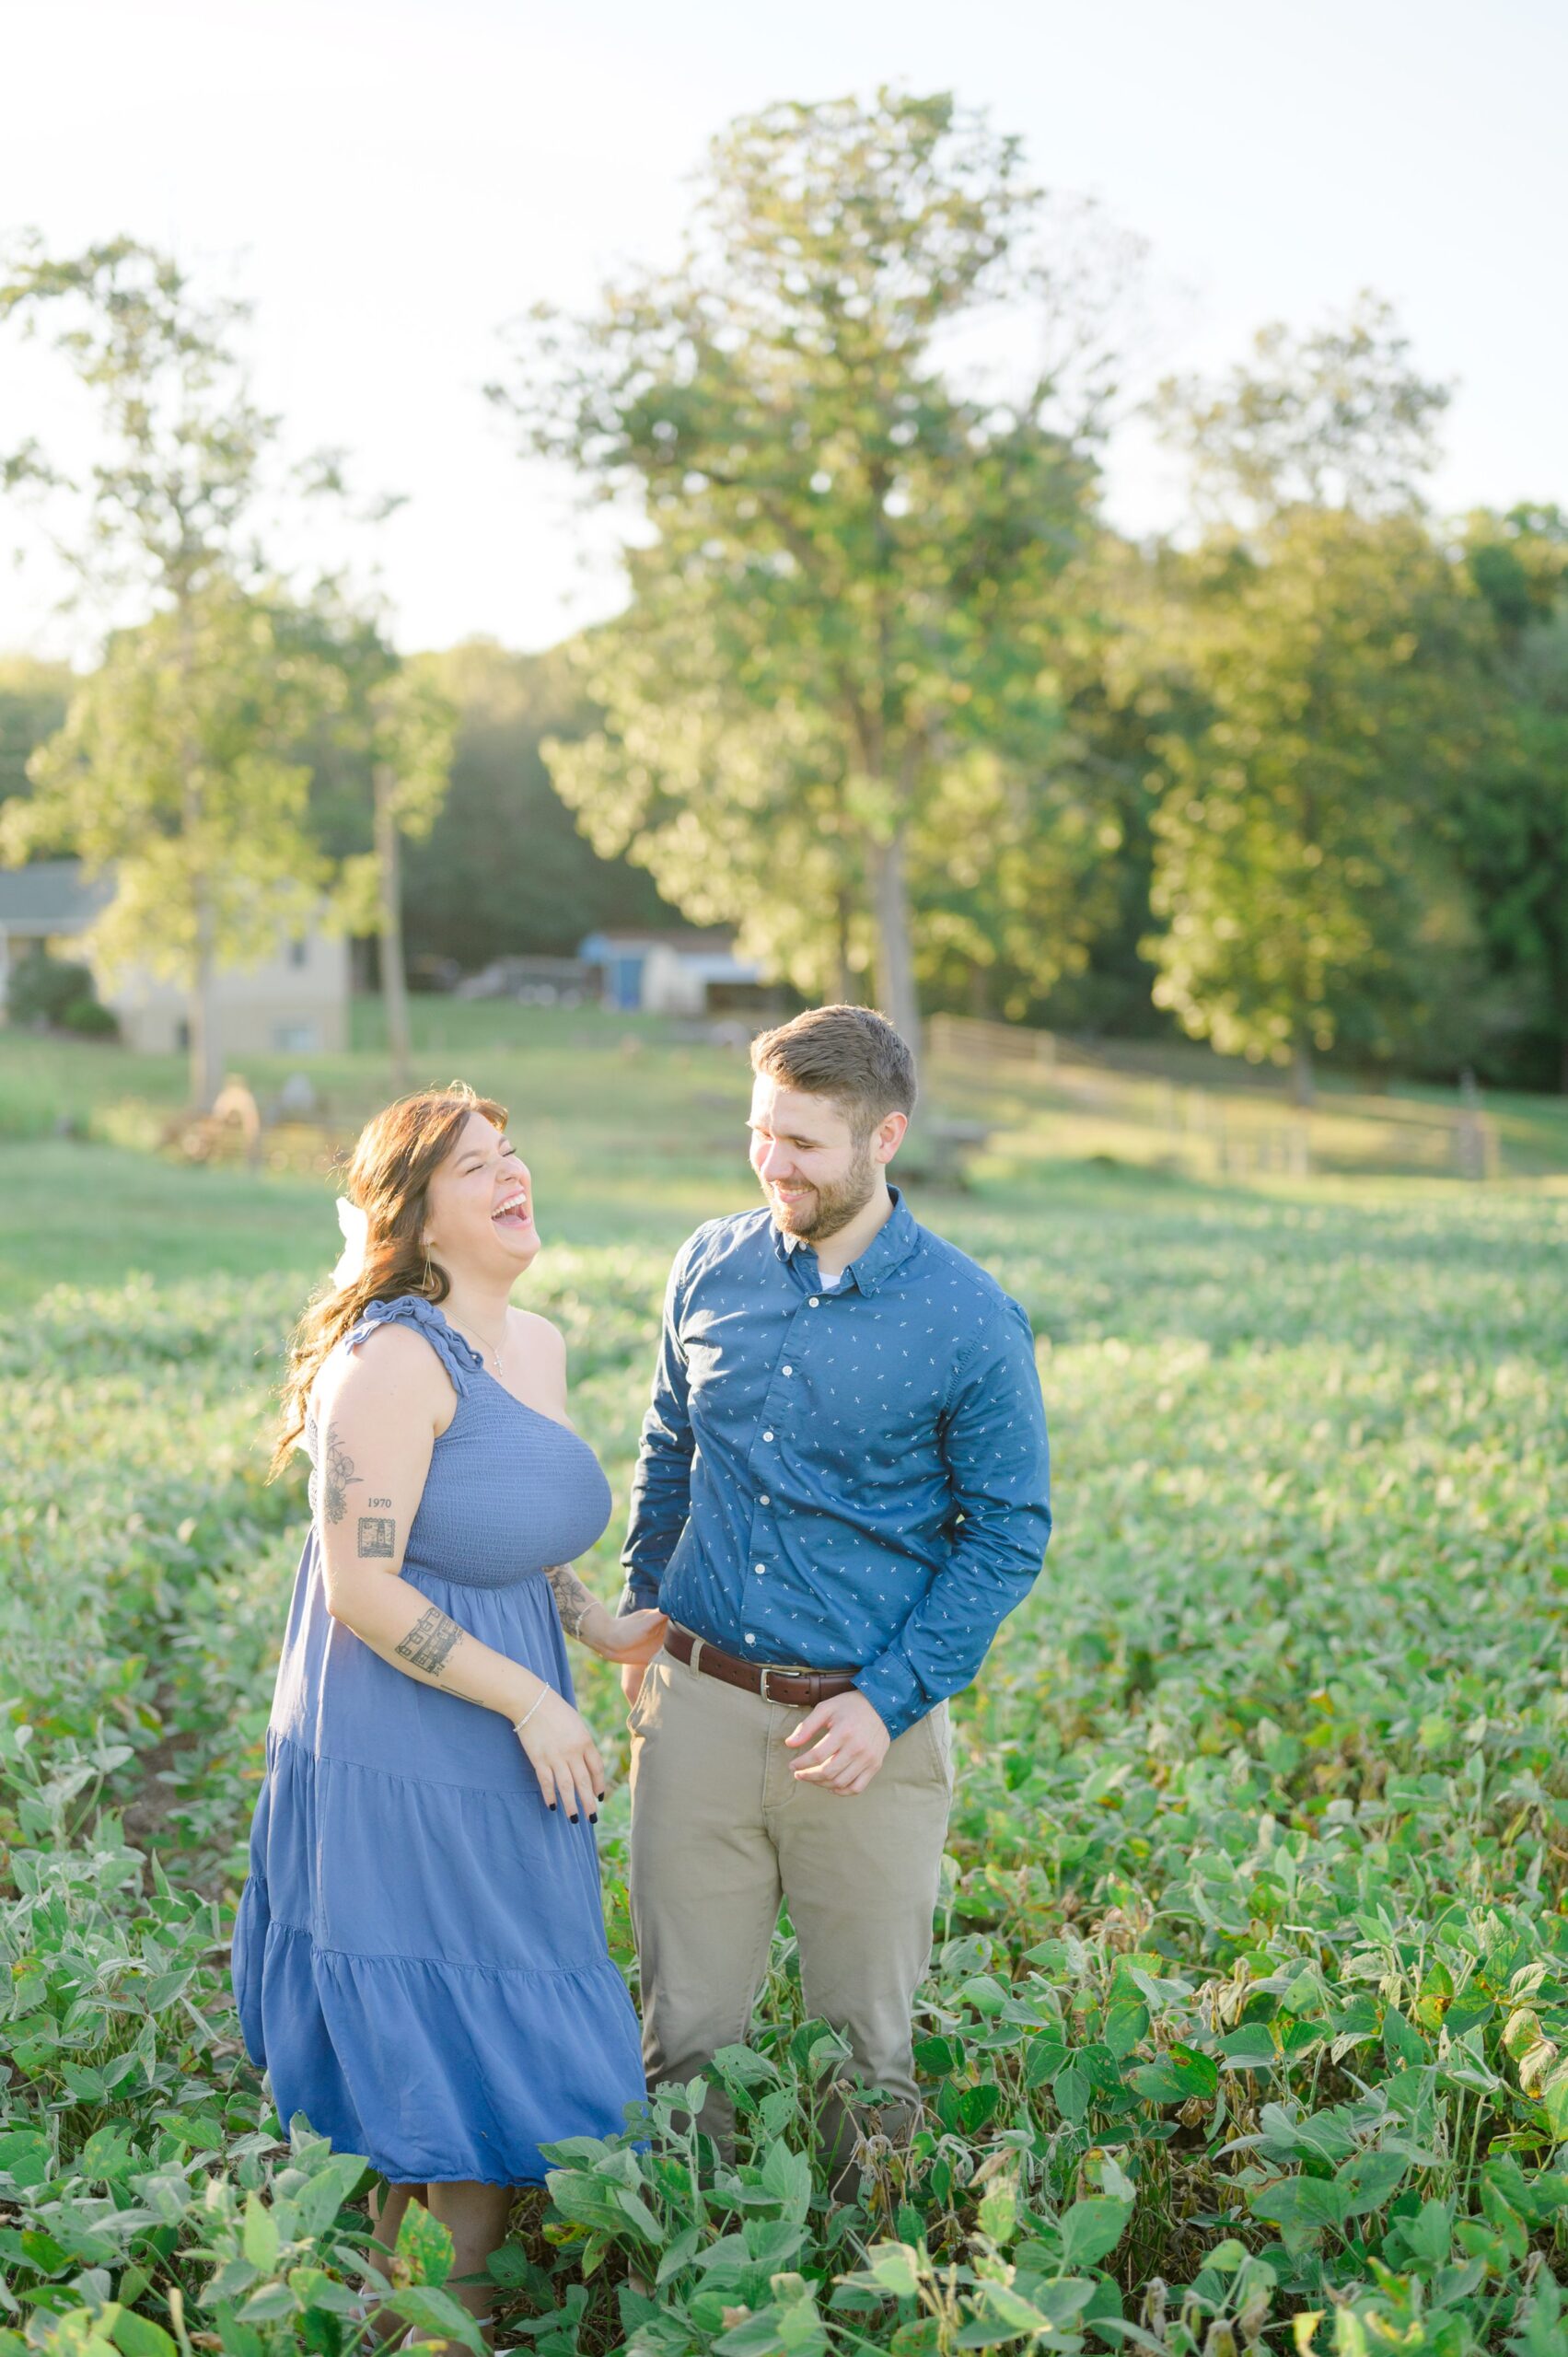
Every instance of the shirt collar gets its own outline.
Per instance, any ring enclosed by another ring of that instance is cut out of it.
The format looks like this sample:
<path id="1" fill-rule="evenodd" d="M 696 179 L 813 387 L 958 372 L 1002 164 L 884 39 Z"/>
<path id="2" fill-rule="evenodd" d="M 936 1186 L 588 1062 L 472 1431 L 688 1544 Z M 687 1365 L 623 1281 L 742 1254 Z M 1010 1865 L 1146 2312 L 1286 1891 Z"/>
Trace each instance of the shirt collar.
<path id="1" fill-rule="evenodd" d="M 847 1266 L 839 1291 L 853 1282 L 863 1295 L 868 1296 L 918 1248 L 919 1228 L 899 1188 L 889 1184 L 893 1211 L 862 1253 Z M 772 1222 L 775 1253 L 786 1266 L 797 1253 L 807 1252 L 816 1257 L 807 1239 L 790 1236 Z"/>

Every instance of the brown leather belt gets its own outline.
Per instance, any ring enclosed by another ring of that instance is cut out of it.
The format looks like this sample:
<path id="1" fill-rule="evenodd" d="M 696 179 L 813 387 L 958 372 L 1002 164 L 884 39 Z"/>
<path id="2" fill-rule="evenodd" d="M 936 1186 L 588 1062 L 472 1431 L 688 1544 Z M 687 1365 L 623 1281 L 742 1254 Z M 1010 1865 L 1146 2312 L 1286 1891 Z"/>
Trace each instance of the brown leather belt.
<path id="1" fill-rule="evenodd" d="M 664 1639 L 664 1650 L 679 1662 L 718 1680 L 756 1694 L 771 1701 L 808 1708 L 822 1701 L 854 1689 L 854 1675 L 843 1672 L 824 1672 L 749 1663 L 730 1655 L 677 1624 L 671 1623 Z"/>

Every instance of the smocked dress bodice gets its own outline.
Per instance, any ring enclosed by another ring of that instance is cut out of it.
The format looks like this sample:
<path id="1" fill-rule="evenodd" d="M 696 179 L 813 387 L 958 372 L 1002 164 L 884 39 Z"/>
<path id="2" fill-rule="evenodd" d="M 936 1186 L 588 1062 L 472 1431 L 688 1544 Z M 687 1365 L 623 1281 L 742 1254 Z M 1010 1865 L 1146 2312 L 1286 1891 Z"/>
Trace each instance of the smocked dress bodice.
<path id="1" fill-rule="evenodd" d="M 452 1421 L 436 1443 L 423 1496 L 408 1534 L 403 1576 L 436 1577 L 467 1588 L 501 1588 L 575 1559 L 598 1538 L 608 1523 L 611 1502 L 609 1485 L 592 1448 L 568 1426 L 521 1401 L 485 1368 L 482 1356 L 452 1328 L 437 1306 L 417 1295 L 372 1304 L 338 1348 L 357 1348 L 384 1324 L 412 1326 L 435 1350 L 459 1395 Z M 311 1504 L 318 1505 L 319 1439 L 312 1409 L 302 1434 L 312 1465 Z"/>

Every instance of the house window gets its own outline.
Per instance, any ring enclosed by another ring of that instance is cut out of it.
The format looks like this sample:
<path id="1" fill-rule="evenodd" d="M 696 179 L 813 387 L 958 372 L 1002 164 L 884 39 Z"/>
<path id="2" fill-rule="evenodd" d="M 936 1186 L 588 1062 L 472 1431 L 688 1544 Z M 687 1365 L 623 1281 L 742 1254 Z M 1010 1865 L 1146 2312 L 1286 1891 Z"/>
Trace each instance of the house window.
<path id="1" fill-rule="evenodd" d="M 314 1053 L 319 1051 L 319 1029 L 317 1024 L 310 1022 L 274 1025 L 273 1032 L 273 1051 L 281 1053 Z"/>
<path id="2" fill-rule="evenodd" d="M 291 968 L 297 970 L 307 968 L 309 958 L 309 943 L 306 937 L 297 937 L 289 941 L 287 962 Z"/>

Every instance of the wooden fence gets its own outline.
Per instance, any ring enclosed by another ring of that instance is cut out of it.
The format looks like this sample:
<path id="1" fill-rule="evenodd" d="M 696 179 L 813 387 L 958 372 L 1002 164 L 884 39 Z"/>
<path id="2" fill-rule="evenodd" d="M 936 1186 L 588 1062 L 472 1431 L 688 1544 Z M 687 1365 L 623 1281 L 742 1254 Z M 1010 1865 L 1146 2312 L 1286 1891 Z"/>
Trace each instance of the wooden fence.
<path id="1" fill-rule="evenodd" d="M 1162 1051 L 1156 1044 L 1119 1043 L 1089 1049 L 1050 1031 L 942 1014 L 927 1025 L 927 1062 L 950 1094 L 1020 1086 L 1074 1127 L 1086 1151 L 1088 1133 L 1133 1130 L 1157 1132 L 1155 1158 L 1216 1177 L 1272 1173 L 1303 1178 L 1317 1170 L 1424 1172 L 1482 1180 L 1504 1175 L 1505 1156 L 1501 1125 L 1470 1087 L 1447 1099 L 1398 1098 L 1335 1087 L 1323 1089 L 1310 1108 L 1295 1106 L 1280 1079 L 1267 1067 L 1223 1067 L 1199 1051 Z M 1525 1155 L 1536 1168 L 1562 1167 L 1566 1157 L 1549 1137 Z M 1183 1071 L 1203 1073 L 1202 1082 L 1179 1076 Z"/>

